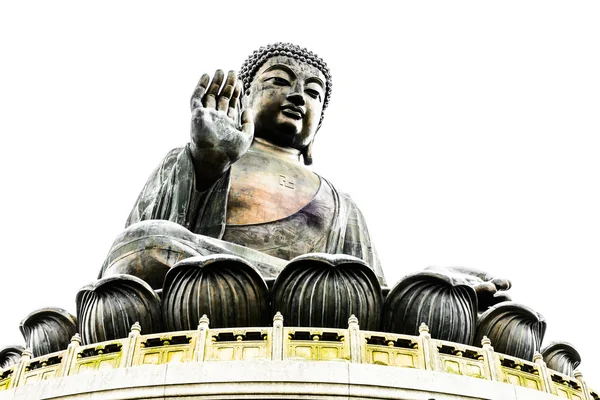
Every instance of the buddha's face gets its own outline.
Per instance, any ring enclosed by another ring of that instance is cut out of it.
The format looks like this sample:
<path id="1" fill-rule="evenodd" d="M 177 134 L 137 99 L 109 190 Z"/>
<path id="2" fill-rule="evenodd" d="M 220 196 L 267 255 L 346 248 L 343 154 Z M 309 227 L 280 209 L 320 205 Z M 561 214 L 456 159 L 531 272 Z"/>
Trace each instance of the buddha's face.
<path id="1" fill-rule="evenodd" d="M 250 92 L 247 97 L 247 106 L 254 110 L 255 136 L 263 138 L 277 145 L 295 148 L 301 150 L 311 142 L 317 130 L 323 107 L 326 86 L 326 78 L 319 69 L 311 65 L 287 56 L 276 56 L 267 60 L 257 72 L 250 86 Z"/>

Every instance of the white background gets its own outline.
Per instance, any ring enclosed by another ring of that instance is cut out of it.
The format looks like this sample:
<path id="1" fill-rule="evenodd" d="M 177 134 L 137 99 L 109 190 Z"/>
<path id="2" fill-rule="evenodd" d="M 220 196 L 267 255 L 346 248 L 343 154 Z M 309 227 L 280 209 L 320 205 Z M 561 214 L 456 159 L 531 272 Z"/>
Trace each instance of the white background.
<path id="1" fill-rule="evenodd" d="M 189 129 L 189 97 L 200 75 L 218 68 L 237 69 L 254 48 L 277 41 L 290 41 L 313 50 L 328 62 L 334 78 L 332 101 L 316 143 L 314 170 L 354 197 L 366 217 L 390 284 L 409 272 L 431 265 L 460 265 L 484 269 L 513 281 L 513 298 L 544 314 L 549 324 L 545 341 L 568 340 L 581 351 L 583 362 L 580 368 L 592 387 L 600 389 L 600 348 L 596 345 L 600 220 L 599 161 L 600 101 L 600 3 L 596 1 L 456 1 L 382 2 L 246 2 L 221 6 L 217 0 L 188 3 L 118 2 L 3 2 L 0 6 L 0 223 L 1 313 L 0 345 L 23 343 L 17 328 L 21 319 L 36 308 L 55 305 L 75 312 L 74 297 L 79 288 L 94 279 L 113 240 L 120 230 L 147 176 L 168 150 L 187 141 Z"/>

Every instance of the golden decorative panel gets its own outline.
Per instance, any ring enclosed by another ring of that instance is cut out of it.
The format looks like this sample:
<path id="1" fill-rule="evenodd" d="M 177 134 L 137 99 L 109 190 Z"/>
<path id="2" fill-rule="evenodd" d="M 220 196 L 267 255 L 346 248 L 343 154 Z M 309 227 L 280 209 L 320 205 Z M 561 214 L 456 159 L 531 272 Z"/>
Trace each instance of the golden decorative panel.
<path id="1" fill-rule="evenodd" d="M 284 359 L 301 359 L 318 361 L 346 360 L 350 360 L 350 350 L 346 339 L 348 335 L 348 330 L 324 329 L 300 328 L 286 328 L 284 331 Z"/>
<path id="2" fill-rule="evenodd" d="M 208 319 L 203 317 L 197 330 L 146 335 L 141 335 L 140 325 L 134 324 L 128 338 L 81 346 L 77 334 L 71 341 L 67 350 L 32 359 L 31 352 L 26 350 L 16 365 L 0 370 L 0 391 L 59 377 L 106 369 L 132 367 L 148 364 L 162 364 L 186 362 L 241 361 L 256 359 L 277 360 L 339 361 L 439 371 L 464 376 L 497 381 L 554 394 L 570 400 L 600 400 L 597 392 L 588 389 L 580 374 L 573 378 L 549 369 L 538 354 L 534 363 L 495 352 L 488 338 L 483 339 L 481 348 L 432 339 L 426 325 L 421 325 L 419 336 L 360 331 L 356 318 L 349 320 L 349 329 L 307 328 L 283 327 L 280 314 L 275 320 L 273 327 L 257 328 L 209 329 Z"/>

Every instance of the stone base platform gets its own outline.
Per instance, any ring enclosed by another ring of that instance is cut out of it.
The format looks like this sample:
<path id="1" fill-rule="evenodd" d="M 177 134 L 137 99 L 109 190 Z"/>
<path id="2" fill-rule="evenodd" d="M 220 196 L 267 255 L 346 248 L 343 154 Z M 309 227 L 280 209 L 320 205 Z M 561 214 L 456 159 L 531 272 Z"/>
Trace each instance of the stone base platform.
<path id="1" fill-rule="evenodd" d="M 432 399 L 438 400 L 465 399 L 544 400 L 558 399 L 556 396 L 531 389 L 503 383 L 433 371 L 353 363 L 342 361 L 289 361 L 250 360 L 246 361 L 174 363 L 95 371 L 35 383 L 0 392 L 0 400 L 63 399 L 73 400 L 118 399 L 313 399 Z"/>
<path id="2" fill-rule="evenodd" d="M 600 400 L 598 393 L 590 389 L 579 372 L 571 377 L 549 369 L 538 353 L 533 362 L 495 352 L 487 337 L 480 348 L 431 338 L 427 326 L 422 325 L 418 336 L 359 330 L 358 319 L 353 316 L 349 320 L 348 329 L 285 327 L 281 315 L 276 314 L 272 327 L 211 329 L 207 318 L 203 315 L 197 330 L 142 335 L 140 324 L 134 324 L 127 338 L 82 345 L 78 334 L 74 335 L 67 349 L 33 358 L 30 349 L 25 350 L 17 363 L 0 370 L 0 400 L 75 399 L 388 399 L 444 400 L 449 399 L 541 399 Z"/>

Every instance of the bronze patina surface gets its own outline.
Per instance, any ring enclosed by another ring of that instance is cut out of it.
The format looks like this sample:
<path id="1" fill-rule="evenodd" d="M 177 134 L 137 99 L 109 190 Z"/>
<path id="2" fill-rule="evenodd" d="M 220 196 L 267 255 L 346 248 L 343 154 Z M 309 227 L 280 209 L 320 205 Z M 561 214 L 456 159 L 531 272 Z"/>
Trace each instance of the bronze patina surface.
<path id="1" fill-rule="evenodd" d="M 250 261 L 260 260 L 258 267 L 264 278 L 274 279 L 288 259 L 311 253 L 343 254 L 358 257 L 374 270 L 380 282 L 386 283 L 364 219 L 350 197 L 339 191 L 328 181 L 305 167 L 312 162 L 311 149 L 331 93 L 331 78 L 326 64 L 311 52 L 293 45 L 279 43 L 259 49 L 243 64 L 238 80 L 233 70 L 226 74 L 219 69 L 211 79 L 206 73 L 202 76 L 191 98 L 192 117 L 189 143 L 184 147 L 172 150 L 150 177 L 142 191 L 127 221 L 128 228 L 114 243 L 101 272 L 100 277 L 122 273 L 137 275 L 159 290 L 167 270 L 182 259 L 197 255 L 223 254 L 238 255 L 257 252 L 270 257 L 254 256 Z M 163 221 L 172 221 L 188 231 L 175 230 Z M 140 222 L 154 220 L 151 230 Z M 239 253 L 239 247 L 250 249 Z"/>
<path id="2" fill-rule="evenodd" d="M 205 352 L 213 348 L 218 360 L 274 359 L 344 360 L 434 370 L 515 384 L 580 400 L 587 389 L 575 370 L 581 360 L 575 348 L 567 343 L 552 344 L 539 354 L 547 325 L 542 315 L 524 305 L 508 301 L 511 282 L 470 267 L 433 267 L 407 275 L 389 290 L 363 216 L 349 196 L 337 190 L 333 184 L 305 167 L 312 164 L 312 146 L 331 95 L 331 77 L 325 63 L 313 53 L 293 45 L 278 43 L 257 50 L 242 66 L 239 76 L 218 70 L 212 78 L 203 74 L 191 99 L 192 116 L 189 144 L 170 151 L 149 178 L 131 212 L 124 231 L 115 239 L 96 282 L 82 287 L 76 297 L 77 317 L 55 307 L 32 312 L 20 325 L 29 349 L 11 347 L 0 350 L 0 390 L 70 372 L 69 368 L 129 367 L 135 364 L 207 360 Z M 208 318 L 218 331 L 208 339 Z M 274 327 L 265 328 L 274 314 Z"/>

